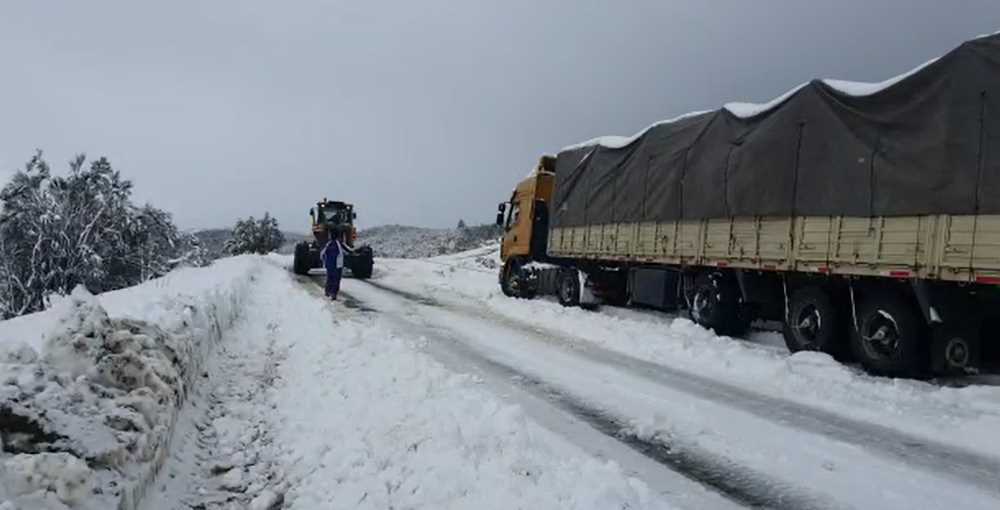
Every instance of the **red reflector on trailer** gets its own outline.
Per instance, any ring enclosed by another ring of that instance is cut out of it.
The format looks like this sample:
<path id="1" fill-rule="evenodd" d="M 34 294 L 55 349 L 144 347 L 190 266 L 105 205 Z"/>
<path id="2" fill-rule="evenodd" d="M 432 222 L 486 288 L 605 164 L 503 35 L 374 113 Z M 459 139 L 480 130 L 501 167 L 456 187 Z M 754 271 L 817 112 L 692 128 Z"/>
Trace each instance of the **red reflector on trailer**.
<path id="1" fill-rule="evenodd" d="M 823 266 L 825 267 L 819 267 L 818 266 L 817 271 L 823 273 L 829 273 L 831 268 Z"/>
<path id="2" fill-rule="evenodd" d="M 717 267 L 727 267 L 729 264 L 726 262 L 717 262 Z"/>
<path id="3" fill-rule="evenodd" d="M 908 278 L 913 274 L 909 271 L 903 270 L 897 270 L 895 271 L 889 271 L 889 276 L 896 278 Z"/>
<path id="4" fill-rule="evenodd" d="M 766 264 L 762 266 L 764 267 L 762 268 L 769 270 L 775 270 L 778 268 L 774 265 Z"/>
<path id="5" fill-rule="evenodd" d="M 976 283 L 988 284 L 992 284 L 996 285 L 1000 284 L 1000 277 L 996 276 L 976 276 Z"/>

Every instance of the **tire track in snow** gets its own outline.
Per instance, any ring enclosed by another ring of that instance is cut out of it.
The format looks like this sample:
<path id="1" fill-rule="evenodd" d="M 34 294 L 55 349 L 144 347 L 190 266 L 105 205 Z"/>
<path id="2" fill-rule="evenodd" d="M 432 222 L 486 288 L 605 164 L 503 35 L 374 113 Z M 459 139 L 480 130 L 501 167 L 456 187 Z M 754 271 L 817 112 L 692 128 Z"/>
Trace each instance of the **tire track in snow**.
<path id="1" fill-rule="evenodd" d="M 531 339 L 570 351 L 591 361 L 619 368 L 648 380 L 697 397 L 747 412 L 755 416 L 781 425 L 824 436 L 837 441 L 858 446 L 910 466 L 917 466 L 933 474 L 946 476 L 994 494 L 1000 494 L 1000 461 L 994 458 L 883 426 L 854 419 L 823 410 L 743 389 L 714 379 L 636 358 L 573 338 L 563 333 L 468 306 L 442 302 L 377 282 L 365 280 L 372 287 L 427 306 L 434 306 L 475 319 L 488 321 L 523 333 Z"/>
<path id="2" fill-rule="evenodd" d="M 198 384 L 192 388 L 192 396 L 182 408 L 169 457 L 157 480 L 158 492 L 150 491 L 140 505 L 142 510 L 219 510 L 231 508 L 257 508 L 276 509 L 281 505 L 283 496 L 279 493 L 264 494 L 263 487 L 277 485 L 281 474 L 268 449 L 273 440 L 262 415 L 247 412 L 249 407 L 258 408 L 265 403 L 266 391 L 272 386 L 284 354 L 276 345 L 277 329 L 273 323 L 267 323 L 261 336 L 263 343 L 257 343 L 240 338 L 241 330 L 225 333 L 223 342 L 210 352 Z"/>
<path id="3" fill-rule="evenodd" d="M 716 490 L 725 497 L 739 504 L 751 507 L 783 509 L 815 509 L 836 507 L 834 503 L 801 489 L 775 480 L 771 477 L 691 445 L 667 437 L 643 438 L 630 431 L 632 427 L 620 419 L 567 394 L 539 379 L 481 353 L 462 340 L 457 332 L 395 316 L 396 320 L 406 325 L 408 333 L 416 333 L 447 345 L 448 349 L 480 368 L 498 375 L 512 382 L 526 392 L 542 399 L 600 432 L 659 464 L 689 479 Z M 366 313 L 382 313 L 346 292 L 342 292 L 345 306 Z M 400 296 L 426 306 L 441 306 L 434 300 L 407 293 Z"/>

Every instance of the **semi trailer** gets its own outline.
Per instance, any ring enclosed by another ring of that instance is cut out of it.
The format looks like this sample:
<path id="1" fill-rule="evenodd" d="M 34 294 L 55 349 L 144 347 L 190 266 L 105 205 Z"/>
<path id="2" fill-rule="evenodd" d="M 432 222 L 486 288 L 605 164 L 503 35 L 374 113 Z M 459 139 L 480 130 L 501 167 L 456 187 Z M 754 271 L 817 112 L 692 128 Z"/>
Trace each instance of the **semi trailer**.
<path id="1" fill-rule="evenodd" d="M 734 104 L 658 123 L 630 138 L 606 137 L 572 146 L 540 159 L 532 174 L 517 184 L 509 200 L 499 205 L 497 220 L 504 228 L 499 279 L 504 294 L 522 298 L 551 293 L 564 305 L 627 304 L 686 311 L 692 320 L 723 335 L 743 336 L 753 320 L 779 321 L 789 351 L 816 350 L 843 360 L 855 360 L 872 373 L 897 376 L 971 372 L 997 356 L 1000 303 L 1000 35 L 974 39 L 914 71 L 878 85 L 816 79 L 765 105 Z"/>

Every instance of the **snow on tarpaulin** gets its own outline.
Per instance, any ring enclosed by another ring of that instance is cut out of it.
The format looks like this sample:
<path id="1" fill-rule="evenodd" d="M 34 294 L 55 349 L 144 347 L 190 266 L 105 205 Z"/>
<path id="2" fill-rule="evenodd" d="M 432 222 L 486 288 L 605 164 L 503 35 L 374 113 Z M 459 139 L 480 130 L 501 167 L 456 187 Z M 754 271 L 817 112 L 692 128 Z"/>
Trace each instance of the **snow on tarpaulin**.
<path id="1" fill-rule="evenodd" d="M 710 112 L 658 123 L 633 137 L 604 137 L 566 148 L 557 155 L 555 192 L 550 225 L 556 228 L 614 223 L 757 216 L 894 216 L 936 214 L 1000 214 L 1000 138 L 990 135 L 1000 124 L 1000 33 L 968 41 L 942 57 L 882 83 L 865 84 L 835 80 L 814 80 L 764 104 L 732 103 Z"/>
<path id="2" fill-rule="evenodd" d="M 907 72 L 883 81 L 874 83 L 846 81 L 847 80 L 826 79 L 822 80 L 823 83 L 840 92 L 853 96 L 861 97 L 876 94 L 892 86 L 917 73 L 938 61 L 938 58 L 934 58 L 914 68 Z"/>
<path id="3" fill-rule="evenodd" d="M 640 138 L 653 128 L 664 125 L 675 123 L 682 120 L 711 112 L 708 110 L 702 110 L 690 112 L 665 120 L 658 121 L 631 136 L 619 136 L 609 135 L 594 138 L 590 140 L 562 148 L 559 152 L 570 151 L 587 147 L 598 146 L 615 149 L 626 147 Z"/>
<path id="4" fill-rule="evenodd" d="M 134 508 L 164 459 L 178 408 L 199 372 L 204 353 L 236 318 L 260 262 L 252 257 L 220 261 L 209 268 L 180 270 L 146 284 L 94 297 L 81 287 L 46 311 L 0 324 L 0 438 L 0 500 L 7 500 L 17 508 Z M 25 342 L 18 338 L 33 328 L 36 333 Z"/>
<path id="5" fill-rule="evenodd" d="M 795 87 L 778 97 L 764 103 L 738 102 L 733 102 L 727 103 L 722 107 L 737 117 L 747 119 L 769 111 L 779 106 L 797 93 L 803 88 L 810 84 L 806 82 Z"/>

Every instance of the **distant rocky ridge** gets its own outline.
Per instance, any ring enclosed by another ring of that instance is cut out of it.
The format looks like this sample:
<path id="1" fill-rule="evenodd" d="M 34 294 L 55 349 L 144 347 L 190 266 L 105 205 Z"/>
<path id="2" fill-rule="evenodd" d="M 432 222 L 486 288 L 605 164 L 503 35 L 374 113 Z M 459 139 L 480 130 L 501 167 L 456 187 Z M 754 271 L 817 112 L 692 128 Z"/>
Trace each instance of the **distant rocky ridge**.
<path id="1" fill-rule="evenodd" d="M 362 230 L 359 234 L 359 243 L 372 246 L 376 257 L 399 258 L 423 258 L 459 252 L 480 247 L 499 238 L 501 231 L 495 224 L 443 229 L 437 229 L 396 225 L 385 225 Z"/>
<path id="2" fill-rule="evenodd" d="M 377 257 L 400 258 L 423 258 L 459 252 L 480 247 L 499 238 L 502 231 L 495 224 L 439 229 L 397 225 L 387 225 L 368 228 L 359 232 L 359 244 L 371 245 Z M 228 256 L 223 249 L 225 244 L 232 234 L 231 229 L 205 229 L 193 232 L 212 259 Z M 283 231 L 286 243 L 278 252 L 287 254 L 293 253 L 295 244 L 307 238 L 305 234 Z"/>

